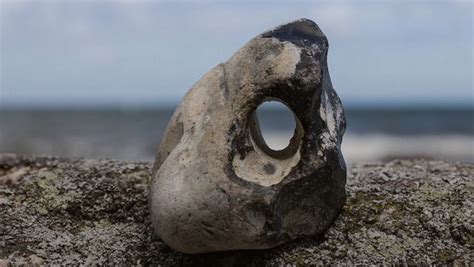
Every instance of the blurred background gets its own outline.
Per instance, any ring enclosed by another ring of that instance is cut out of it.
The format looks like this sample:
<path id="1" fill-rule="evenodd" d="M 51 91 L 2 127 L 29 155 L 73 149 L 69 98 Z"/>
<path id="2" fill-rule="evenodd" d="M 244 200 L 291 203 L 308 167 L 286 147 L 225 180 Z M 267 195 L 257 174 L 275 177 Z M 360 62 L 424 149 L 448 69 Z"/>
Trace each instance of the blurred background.
<path id="1" fill-rule="evenodd" d="M 0 153 L 40 154 L 133 160 L 152 160 L 159 144 L 161 136 L 174 109 L 189 88 L 211 68 L 226 60 L 252 37 L 277 25 L 304 17 L 314 20 L 328 37 L 330 45 L 328 60 L 332 81 L 345 107 L 348 127 L 343 143 L 343 152 L 348 162 L 387 160 L 395 158 L 426 158 L 456 161 L 474 162 L 473 20 L 473 1 L 219 1 L 172 2 L 154 1 L 27 1 L 0 0 L 1 19 L 0 76 Z M 285 145 L 292 134 L 294 122 L 289 112 L 279 105 L 269 105 L 258 110 L 264 136 L 271 147 L 277 148 Z"/>

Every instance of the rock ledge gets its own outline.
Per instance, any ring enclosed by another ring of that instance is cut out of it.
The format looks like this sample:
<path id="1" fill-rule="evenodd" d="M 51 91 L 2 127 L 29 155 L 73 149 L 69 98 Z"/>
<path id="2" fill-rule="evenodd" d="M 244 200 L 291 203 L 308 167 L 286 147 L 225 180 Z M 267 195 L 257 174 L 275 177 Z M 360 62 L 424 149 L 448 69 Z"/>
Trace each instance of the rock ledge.
<path id="1" fill-rule="evenodd" d="M 158 239 L 151 228 L 147 206 L 148 183 L 151 163 L 107 160 L 65 159 L 50 157 L 24 157 L 4 154 L 0 156 L 0 265 L 45 264 L 100 264 L 183 265 L 269 265 L 348 264 L 431 264 L 452 263 L 460 265 L 468 265 L 474 262 L 473 214 L 474 206 L 474 164 L 469 164 L 419 160 L 407 161 L 394 160 L 388 163 L 363 163 L 350 166 L 347 185 L 348 199 L 342 213 L 325 235 L 303 239 L 270 250 L 229 252 L 198 255 L 188 255 L 175 252 Z"/>

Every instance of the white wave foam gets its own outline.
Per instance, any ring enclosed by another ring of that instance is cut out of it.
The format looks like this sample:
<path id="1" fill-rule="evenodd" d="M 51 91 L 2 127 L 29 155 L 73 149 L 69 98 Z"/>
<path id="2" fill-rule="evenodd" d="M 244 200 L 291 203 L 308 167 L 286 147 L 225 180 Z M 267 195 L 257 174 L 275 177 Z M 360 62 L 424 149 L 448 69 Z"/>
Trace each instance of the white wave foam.
<path id="1" fill-rule="evenodd" d="M 375 161 L 386 160 L 394 158 L 415 158 L 419 157 L 453 161 L 474 162 L 474 136 L 464 135 L 432 135 L 410 136 L 400 136 L 381 134 L 376 134 L 358 135 L 349 133 L 344 136 L 342 150 L 346 160 L 349 163 L 365 161 Z M 287 144 L 289 141 L 285 138 L 286 134 L 279 132 L 274 132 L 265 137 L 267 142 L 274 144 Z"/>

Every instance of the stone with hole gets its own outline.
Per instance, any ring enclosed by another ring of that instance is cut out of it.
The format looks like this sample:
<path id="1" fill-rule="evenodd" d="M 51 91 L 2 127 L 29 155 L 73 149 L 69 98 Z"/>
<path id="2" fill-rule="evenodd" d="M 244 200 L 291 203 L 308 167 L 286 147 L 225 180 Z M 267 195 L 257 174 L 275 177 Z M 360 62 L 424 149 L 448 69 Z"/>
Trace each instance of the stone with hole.
<path id="1" fill-rule="evenodd" d="M 281 26 L 261 34 L 250 41 L 226 62 L 215 67 L 191 88 L 177 108 L 165 132 L 155 161 L 150 188 L 150 210 L 152 223 L 157 234 L 171 247 L 184 253 L 199 253 L 228 250 L 269 248 L 300 237 L 316 235 L 325 231 L 338 215 L 345 201 L 346 168 L 340 147 L 345 127 L 345 121 L 341 102 L 332 86 L 327 66 L 328 41 L 317 25 L 310 20 L 302 19 Z M 265 101 L 279 101 L 288 107 L 294 114 L 296 129 L 287 147 L 281 150 L 274 150 L 269 147 L 262 136 L 255 110 Z"/>

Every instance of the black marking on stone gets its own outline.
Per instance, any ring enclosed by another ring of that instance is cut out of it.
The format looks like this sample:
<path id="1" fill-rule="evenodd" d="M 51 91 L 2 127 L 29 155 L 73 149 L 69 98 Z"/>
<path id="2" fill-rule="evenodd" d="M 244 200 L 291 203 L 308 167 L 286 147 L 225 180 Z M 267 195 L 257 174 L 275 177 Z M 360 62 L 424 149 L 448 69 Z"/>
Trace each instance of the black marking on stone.
<path id="1" fill-rule="evenodd" d="M 276 38 L 283 42 L 284 41 L 288 41 L 300 47 L 304 47 L 312 43 L 323 44 L 328 44 L 327 39 L 316 23 L 308 19 L 302 19 L 278 27 L 265 33 L 261 34 L 261 37 L 266 38 Z"/>
<path id="2" fill-rule="evenodd" d="M 221 63 L 219 66 L 222 72 L 222 75 L 219 75 L 218 81 L 219 85 L 219 87 L 225 100 L 226 100 L 228 99 L 229 91 L 226 76 L 226 74 L 225 65 Z"/>
<path id="3" fill-rule="evenodd" d="M 271 163 L 266 163 L 263 167 L 264 170 L 266 174 L 270 175 L 274 174 L 276 170 L 274 165 Z"/>

